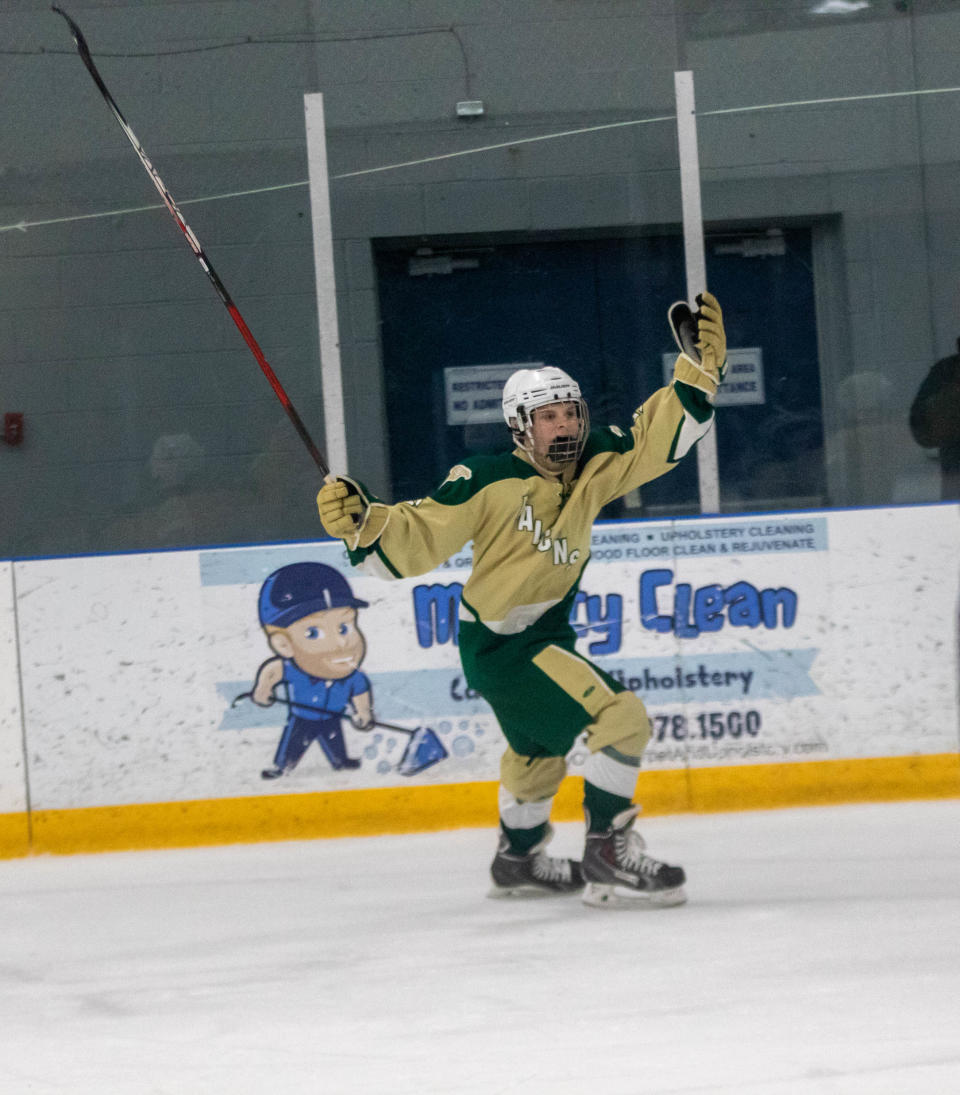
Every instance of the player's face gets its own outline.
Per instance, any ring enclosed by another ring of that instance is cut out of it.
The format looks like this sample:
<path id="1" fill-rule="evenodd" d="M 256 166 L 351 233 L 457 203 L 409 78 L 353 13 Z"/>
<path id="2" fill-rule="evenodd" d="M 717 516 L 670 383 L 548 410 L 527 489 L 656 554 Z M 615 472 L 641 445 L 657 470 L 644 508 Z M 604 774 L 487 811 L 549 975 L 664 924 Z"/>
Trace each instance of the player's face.
<path id="1" fill-rule="evenodd" d="M 365 653 L 365 640 L 357 625 L 357 610 L 351 606 L 317 612 L 300 619 L 284 630 L 292 648 L 292 659 L 301 670 L 315 677 L 331 680 L 347 678 L 361 663 Z"/>
<path id="2" fill-rule="evenodd" d="M 562 439 L 574 439 L 578 437 L 580 427 L 579 408 L 577 402 L 564 402 L 545 405 L 533 411 L 532 418 L 531 434 L 533 442 L 534 456 L 546 466 L 559 469 L 564 462 L 556 459 L 555 442 Z M 550 452 L 553 445 L 554 451 Z"/>

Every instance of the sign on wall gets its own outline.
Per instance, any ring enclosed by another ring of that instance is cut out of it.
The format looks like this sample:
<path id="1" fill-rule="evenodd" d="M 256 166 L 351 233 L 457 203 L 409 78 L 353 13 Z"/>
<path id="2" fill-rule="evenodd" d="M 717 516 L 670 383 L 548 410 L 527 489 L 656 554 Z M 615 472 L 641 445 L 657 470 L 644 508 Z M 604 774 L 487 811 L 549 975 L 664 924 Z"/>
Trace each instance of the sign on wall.
<path id="1" fill-rule="evenodd" d="M 508 378 L 519 368 L 542 368 L 542 362 L 525 362 L 521 363 L 481 365 L 443 368 L 444 376 L 447 425 L 463 425 L 496 422 L 502 422 L 502 390 Z"/>
<path id="2" fill-rule="evenodd" d="M 762 347 L 747 347 L 745 348 L 729 348 L 727 354 L 727 367 L 725 379 L 721 385 L 714 401 L 715 406 L 725 406 L 763 404 L 765 400 Z M 664 384 L 670 383 L 676 359 L 676 353 L 664 353 L 662 357 Z"/>

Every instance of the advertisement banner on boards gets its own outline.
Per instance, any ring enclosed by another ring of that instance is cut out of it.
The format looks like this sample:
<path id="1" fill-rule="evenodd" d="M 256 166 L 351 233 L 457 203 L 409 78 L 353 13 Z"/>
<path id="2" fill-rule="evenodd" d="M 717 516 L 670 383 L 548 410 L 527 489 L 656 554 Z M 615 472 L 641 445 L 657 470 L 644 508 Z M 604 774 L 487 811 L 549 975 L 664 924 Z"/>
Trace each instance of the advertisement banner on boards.
<path id="1" fill-rule="evenodd" d="M 899 510 L 870 515 L 887 528 L 887 551 L 863 568 L 863 514 L 821 514 L 599 525 L 571 620 L 578 634 L 578 649 L 646 701 L 654 729 L 644 766 L 656 768 L 888 755 L 956 748 L 955 724 L 937 713 L 957 709 L 956 661 L 937 653 L 953 646 L 957 575 L 941 574 L 943 556 L 931 549 L 948 535 L 934 510 L 909 519 Z M 458 606 L 471 561 L 467 549 L 424 578 L 384 584 L 351 571 L 338 544 L 303 550 L 342 576 L 359 602 L 355 623 L 364 636 L 363 661 L 356 665 L 378 721 L 429 728 L 443 746 L 414 777 L 454 781 L 496 778 L 503 739 L 485 701 L 467 686 L 456 654 Z M 222 618 L 233 589 L 252 589 L 253 570 L 264 578 L 281 556 L 268 552 L 204 556 L 200 576 L 210 613 Z M 362 783 L 395 780 L 409 735 L 380 727 L 359 731 L 344 717 L 344 754 L 360 763 Z M 278 712 L 245 704 L 226 713 L 222 728 L 250 729 L 277 720 Z M 892 545 L 914 539 L 927 526 L 928 563 L 908 568 Z M 904 682 L 923 677 L 926 690 L 903 711 Z M 217 682 L 223 699 L 242 691 L 240 678 Z M 225 635 L 216 649 L 230 649 Z M 584 752 L 573 750 L 574 768 Z"/>
<path id="2" fill-rule="evenodd" d="M 33 803 L 42 808 L 497 779 L 504 740 L 487 704 L 464 681 L 457 649 L 458 607 L 471 562 L 469 547 L 424 577 L 388 582 L 353 571 L 339 542 L 323 542 L 17 563 L 21 656 Z M 571 620 L 582 653 L 644 699 L 654 728 L 643 766 L 658 769 L 941 753 L 957 750 L 957 507 L 931 506 L 900 509 L 598 524 Z M 579 744 L 570 755 L 574 773 L 586 755 Z"/>

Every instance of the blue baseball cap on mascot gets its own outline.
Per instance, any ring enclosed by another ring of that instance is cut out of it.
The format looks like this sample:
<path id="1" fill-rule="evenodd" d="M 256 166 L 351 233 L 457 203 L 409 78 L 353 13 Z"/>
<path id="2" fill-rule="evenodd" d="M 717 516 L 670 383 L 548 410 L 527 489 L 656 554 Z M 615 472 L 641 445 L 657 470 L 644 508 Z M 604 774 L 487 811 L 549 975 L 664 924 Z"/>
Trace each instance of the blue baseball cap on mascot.
<path id="1" fill-rule="evenodd" d="M 259 615 L 261 626 L 285 627 L 299 619 L 317 612 L 343 607 L 368 608 L 368 602 L 355 598 L 348 582 L 336 569 L 321 563 L 304 562 L 287 565 L 273 572 L 264 582 L 259 595 Z"/>

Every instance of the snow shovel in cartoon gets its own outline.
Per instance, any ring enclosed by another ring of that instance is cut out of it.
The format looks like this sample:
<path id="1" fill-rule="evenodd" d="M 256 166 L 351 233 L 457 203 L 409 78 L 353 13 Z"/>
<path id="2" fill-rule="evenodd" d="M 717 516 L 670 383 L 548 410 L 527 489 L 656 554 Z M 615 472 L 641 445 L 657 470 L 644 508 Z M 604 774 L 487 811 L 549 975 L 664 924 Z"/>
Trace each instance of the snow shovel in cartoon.
<path id="1" fill-rule="evenodd" d="M 408 736 L 408 742 L 397 765 L 397 771 L 402 775 L 410 777 L 417 774 L 446 758 L 449 754 L 437 735 L 430 727 L 420 726 L 412 730 L 402 726 L 372 719 L 370 725 Z M 296 706 L 332 716 L 345 714 L 297 702 Z M 252 693 L 244 692 L 235 697 L 230 706 L 235 706 L 240 700 L 252 698 Z M 273 700 L 289 707 L 294 705 L 287 699 L 274 695 Z"/>

